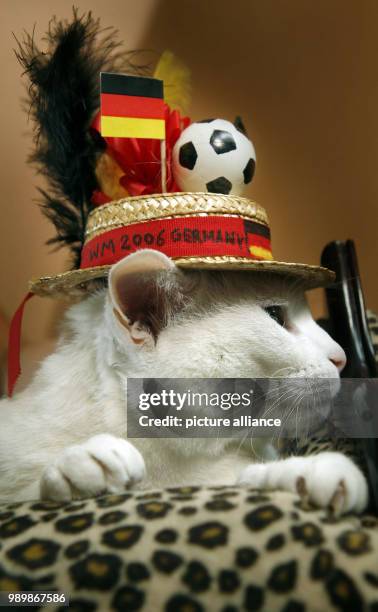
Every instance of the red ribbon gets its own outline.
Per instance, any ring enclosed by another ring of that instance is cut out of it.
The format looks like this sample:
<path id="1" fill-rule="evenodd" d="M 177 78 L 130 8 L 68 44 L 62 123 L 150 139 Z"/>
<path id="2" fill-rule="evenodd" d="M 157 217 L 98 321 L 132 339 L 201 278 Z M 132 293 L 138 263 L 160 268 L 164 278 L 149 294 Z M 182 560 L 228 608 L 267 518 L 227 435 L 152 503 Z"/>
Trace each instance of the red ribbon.
<path id="1" fill-rule="evenodd" d="M 196 216 L 170 219 L 160 219 L 137 223 L 107 231 L 87 242 L 83 248 L 80 269 L 113 264 L 129 254 L 138 250 L 148 248 L 160 251 L 173 258 L 187 257 L 226 256 L 231 256 L 255 259 L 268 259 L 250 252 L 252 247 L 259 247 L 271 255 L 271 250 L 269 230 L 265 225 L 238 217 L 215 215 L 203 217 Z"/>
<path id="2" fill-rule="evenodd" d="M 158 193 L 161 191 L 161 173 L 160 140 L 152 139 L 120 138 L 104 137 L 107 146 L 106 151 L 117 163 L 124 172 L 120 179 L 120 183 L 131 196 L 135 196 Z M 167 178 L 167 192 L 180 191 L 174 180 L 171 167 L 172 149 L 182 132 L 190 123 L 190 118 L 182 117 L 177 110 L 171 110 L 168 105 L 164 103 L 164 115 L 166 127 L 166 156 Z M 97 190 L 92 195 L 92 203 L 97 206 L 108 202 L 112 199 L 102 192 Z M 99 111 L 92 123 L 91 128 L 100 134 L 100 127 L 101 115 Z"/>
<path id="3" fill-rule="evenodd" d="M 13 393 L 14 387 L 21 372 L 20 357 L 21 331 L 22 320 L 24 308 L 27 302 L 34 294 L 30 292 L 25 296 L 20 305 L 14 314 L 9 328 L 8 345 L 8 396 L 11 397 Z"/>

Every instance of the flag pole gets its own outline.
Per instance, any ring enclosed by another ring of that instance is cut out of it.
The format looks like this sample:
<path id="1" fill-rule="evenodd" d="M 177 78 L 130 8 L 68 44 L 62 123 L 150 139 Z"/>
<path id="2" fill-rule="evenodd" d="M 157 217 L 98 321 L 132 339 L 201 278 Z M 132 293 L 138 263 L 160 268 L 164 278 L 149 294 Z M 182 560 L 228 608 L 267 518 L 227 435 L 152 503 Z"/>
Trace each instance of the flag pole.
<path id="1" fill-rule="evenodd" d="M 160 141 L 161 166 L 161 179 L 162 193 L 166 193 L 167 191 L 167 182 L 166 161 L 166 140 L 164 139 Z"/>

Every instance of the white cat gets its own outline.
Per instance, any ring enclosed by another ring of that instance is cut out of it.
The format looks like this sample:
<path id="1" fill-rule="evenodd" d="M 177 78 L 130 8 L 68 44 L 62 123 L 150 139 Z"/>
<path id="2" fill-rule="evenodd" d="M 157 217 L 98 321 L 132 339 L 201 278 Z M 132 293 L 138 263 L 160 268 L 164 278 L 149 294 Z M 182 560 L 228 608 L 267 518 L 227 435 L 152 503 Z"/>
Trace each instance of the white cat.
<path id="1" fill-rule="evenodd" d="M 125 389 L 127 377 L 192 378 L 207 377 L 337 377 L 345 362 L 345 352 L 313 320 L 299 285 L 281 277 L 243 272 L 182 271 L 166 256 L 155 251 L 145 250 L 130 255 L 112 267 L 108 289 L 104 287 L 68 310 L 64 330 L 56 351 L 44 361 L 30 386 L 13 399 L 1 401 L 0 460 L 0 500 L 32 500 L 40 497 L 61 500 L 120 491 L 131 485 L 145 488 L 187 484 L 227 484 L 244 483 L 257 488 L 275 487 L 308 494 L 311 501 L 322 507 L 332 504 L 340 511 L 361 511 L 366 507 L 368 495 L 365 477 L 351 459 L 338 452 L 328 451 L 312 456 L 278 459 L 258 464 L 250 449 L 228 439 L 135 439 L 132 444 L 126 440 L 126 410 Z M 275 457 L 271 447 L 265 442 L 262 447 L 266 457 Z"/>

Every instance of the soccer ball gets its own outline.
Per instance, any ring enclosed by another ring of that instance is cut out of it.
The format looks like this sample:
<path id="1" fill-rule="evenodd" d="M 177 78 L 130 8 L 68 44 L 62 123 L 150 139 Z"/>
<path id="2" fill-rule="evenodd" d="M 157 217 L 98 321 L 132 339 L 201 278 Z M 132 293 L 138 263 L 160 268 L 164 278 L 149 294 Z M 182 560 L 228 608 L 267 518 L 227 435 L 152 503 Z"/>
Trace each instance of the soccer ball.
<path id="1" fill-rule="evenodd" d="M 243 132 L 230 122 L 222 119 L 210 119 L 190 124 L 182 133 L 172 149 L 172 168 L 175 181 L 182 191 L 205 192 L 240 195 L 247 184 L 251 182 L 254 173 L 256 157 L 253 145 Z"/>

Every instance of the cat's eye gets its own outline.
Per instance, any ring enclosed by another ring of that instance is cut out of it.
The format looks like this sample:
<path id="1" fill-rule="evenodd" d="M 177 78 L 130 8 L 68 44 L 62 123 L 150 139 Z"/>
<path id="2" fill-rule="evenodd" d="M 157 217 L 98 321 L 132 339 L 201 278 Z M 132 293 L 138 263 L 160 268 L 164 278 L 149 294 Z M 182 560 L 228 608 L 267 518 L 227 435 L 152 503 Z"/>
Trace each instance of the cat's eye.
<path id="1" fill-rule="evenodd" d="M 285 312 L 283 307 L 279 305 L 269 305 L 271 306 L 266 306 L 264 309 L 267 314 L 281 326 L 285 326 Z"/>

